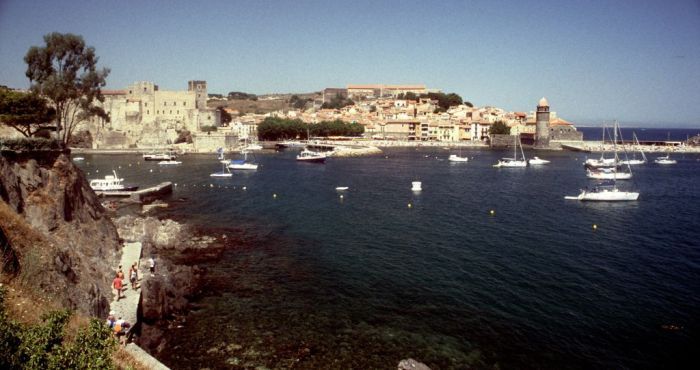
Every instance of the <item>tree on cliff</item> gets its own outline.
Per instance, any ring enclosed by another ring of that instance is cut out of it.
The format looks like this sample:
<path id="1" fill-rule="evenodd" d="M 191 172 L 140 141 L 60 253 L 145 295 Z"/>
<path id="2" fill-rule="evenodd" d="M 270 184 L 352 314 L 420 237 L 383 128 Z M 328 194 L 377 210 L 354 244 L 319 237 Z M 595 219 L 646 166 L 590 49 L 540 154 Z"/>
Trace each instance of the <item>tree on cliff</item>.
<path id="1" fill-rule="evenodd" d="M 228 126 L 228 125 L 232 120 L 232 118 L 231 114 L 226 111 L 224 107 L 218 107 L 217 109 L 220 113 L 221 121 L 221 125 L 224 126 Z"/>
<path id="2" fill-rule="evenodd" d="M 47 101 L 43 98 L 35 94 L 13 91 L 4 88 L 0 88 L 0 122 L 15 129 L 21 133 L 26 137 L 30 137 L 49 125 L 54 119 L 56 114 L 55 110 L 47 105 Z"/>
<path id="3" fill-rule="evenodd" d="M 86 46 L 82 36 L 71 34 L 63 34 L 55 32 L 44 36 L 45 46 L 41 47 L 31 46 L 24 59 L 28 66 L 26 71 L 26 75 L 30 81 L 32 91 L 48 99 L 52 104 L 56 112 L 56 119 L 57 133 L 60 140 L 67 143 L 76 125 L 83 120 L 96 116 L 100 117 L 108 121 L 109 118 L 102 108 L 95 105 L 95 101 L 103 102 L 104 98 L 101 93 L 101 88 L 105 86 L 109 69 L 105 68 L 98 70 L 96 66 L 99 58 L 95 54 L 95 48 Z"/>

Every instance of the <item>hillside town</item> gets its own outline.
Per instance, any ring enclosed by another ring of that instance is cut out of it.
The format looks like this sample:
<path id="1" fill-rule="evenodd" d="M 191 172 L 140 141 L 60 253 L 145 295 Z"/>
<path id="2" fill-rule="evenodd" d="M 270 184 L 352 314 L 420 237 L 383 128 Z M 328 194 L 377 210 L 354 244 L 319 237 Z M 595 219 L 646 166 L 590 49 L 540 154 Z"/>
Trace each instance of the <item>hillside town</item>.
<path id="1" fill-rule="evenodd" d="M 152 82 L 136 82 L 122 90 L 103 90 L 104 100 L 101 104 L 110 120 L 94 117 L 80 124 L 77 132 L 89 132 L 89 147 L 93 149 L 143 149 L 174 146 L 186 151 L 207 152 L 220 147 L 233 149 L 243 140 L 256 141 L 258 124 L 269 117 L 297 119 L 310 124 L 326 121 L 340 120 L 349 123 L 360 123 L 364 128 L 363 140 L 380 140 L 387 146 L 423 142 L 484 146 L 489 145 L 492 124 L 500 121 L 509 127 L 511 135 L 519 135 L 525 144 L 534 144 L 538 135 L 538 147 L 555 149 L 565 142 L 580 142 L 582 136 L 571 123 L 549 110 L 549 102 L 543 97 L 530 112 L 515 112 L 492 106 L 475 107 L 469 101 L 443 108 L 430 94 L 441 94 L 440 90 L 429 89 L 424 85 L 349 85 L 345 88 L 327 88 L 303 102 L 303 106 L 298 108 L 288 105 L 283 109 L 267 112 L 243 113 L 226 105 L 226 98 L 208 94 L 206 81 L 188 81 L 186 91 L 164 91 Z M 330 108 L 326 105 L 334 99 L 348 101 L 347 105 Z M 263 97 L 267 100 L 289 100 L 289 95 Z M 230 122 L 223 122 L 218 106 L 231 117 Z"/>

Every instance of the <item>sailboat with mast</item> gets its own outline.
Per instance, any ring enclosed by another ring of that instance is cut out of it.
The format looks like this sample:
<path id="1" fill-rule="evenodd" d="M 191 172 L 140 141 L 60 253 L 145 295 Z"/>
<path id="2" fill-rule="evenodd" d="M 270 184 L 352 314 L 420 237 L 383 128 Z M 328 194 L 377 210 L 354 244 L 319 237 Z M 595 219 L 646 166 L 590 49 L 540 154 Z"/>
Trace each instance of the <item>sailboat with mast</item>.
<path id="1" fill-rule="evenodd" d="M 606 127 L 603 123 L 602 132 L 601 151 L 601 155 L 600 159 L 596 159 L 592 158 L 588 159 L 584 162 L 584 165 L 589 168 L 609 167 L 613 165 L 614 161 L 614 158 L 605 158 L 605 143 Z"/>
<path id="2" fill-rule="evenodd" d="M 641 155 L 642 159 L 638 159 L 636 156 L 636 151 L 633 152 L 633 158 L 631 159 L 626 159 L 619 162 L 620 164 L 627 165 L 639 165 L 647 163 L 647 159 L 644 152 L 641 150 L 641 146 L 638 139 L 636 135 L 637 134 L 633 132 L 633 143 Z"/>
<path id="3" fill-rule="evenodd" d="M 622 190 L 617 187 L 616 181 L 622 178 L 617 176 L 618 162 L 618 158 L 615 143 L 614 148 L 613 166 L 608 169 L 612 175 L 609 177 L 610 183 L 599 184 L 590 189 L 586 188 L 581 190 L 581 193 L 577 196 L 565 196 L 565 199 L 568 199 L 584 201 L 630 201 L 637 200 L 639 196 L 639 192 L 627 191 Z M 631 168 L 627 165 L 629 172 L 629 178 L 631 178 Z M 614 125 L 614 130 L 617 130 L 617 121 Z M 616 134 L 615 136 L 614 143 L 616 142 Z"/>
<path id="4" fill-rule="evenodd" d="M 667 155 L 662 157 L 657 157 L 654 162 L 657 164 L 666 165 L 676 164 L 678 162 L 674 159 L 671 159 L 670 156 L 669 152 L 667 152 Z M 668 141 L 670 141 L 670 133 L 669 131 L 668 137 Z"/>
<path id="5" fill-rule="evenodd" d="M 493 165 L 493 167 L 507 167 L 505 168 L 526 167 L 527 165 L 527 161 L 525 158 L 523 149 L 520 143 L 521 159 L 519 160 L 517 156 L 517 151 L 519 143 L 519 135 L 514 135 L 514 154 L 512 158 L 503 158 L 497 162 L 499 163 Z"/>
<path id="6" fill-rule="evenodd" d="M 605 180 L 624 180 L 631 179 L 632 175 L 631 168 L 627 163 L 627 171 L 620 171 L 620 163 L 617 151 L 617 135 L 619 130 L 619 126 L 616 120 L 613 126 L 613 162 L 611 167 L 605 167 L 591 168 L 587 169 L 587 177 L 592 179 Z"/>
<path id="7" fill-rule="evenodd" d="M 244 157 L 242 160 L 231 160 L 227 167 L 232 170 L 257 170 L 258 166 L 258 163 L 249 162 L 248 159 L 249 148 L 246 144 L 247 144 L 247 139 L 245 144 L 244 142 L 244 146 L 241 152 Z"/>
<path id="8" fill-rule="evenodd" d="M 453 154 L 452 154 L 448 157 L 448 161 L 455 162 L 466 162 L 468 161 L 468 157 L 462 157 L 462 149 L 460 145 L 459 150 L 459 155 Z"/>

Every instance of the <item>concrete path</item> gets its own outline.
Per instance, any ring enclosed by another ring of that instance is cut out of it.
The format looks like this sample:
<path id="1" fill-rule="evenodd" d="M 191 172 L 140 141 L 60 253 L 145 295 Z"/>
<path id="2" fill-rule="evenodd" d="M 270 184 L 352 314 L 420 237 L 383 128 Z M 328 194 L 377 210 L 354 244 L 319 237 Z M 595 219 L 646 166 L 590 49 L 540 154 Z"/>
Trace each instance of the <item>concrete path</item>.
<path id="1" fill-rule="evenodd" d="M 117 301 L 115 296 L 110 305 L 110 310 L 115 312 L 116 319 L 120 317 L 133 326 L 137 321 L 137 315 L 141 292 L 140 286 L 150 275 L 146 261 L 141 262 L 142 246 L 140 242 L 131 242 L 124 245 L 120 262 L 125 276 L 124 282 L 123 297 Z M 134 344 L 130 342 L 126 347 L 127 352 L 131 353 L 134 358 L 142 365 L 150 369 L 168 369 L 168 368 L 142 349 Z M 129 272 L 130 266 L 136 261 L 139 273 L 138 277 L 137 290 L 132 289 L 129 279 Z"/>
<path id="2" fill-rule="evenodd" d="M 137 314 L 141 291 L 140 288 L 134 291 L 131 287 L 129 279 L 129 268 L 135 261 L 140 268 L 140 262 L 142 246 L 140 242 L 133 242 L 131 243 L 125 243 L 123 249 L 120 263 L 125 277 L 123 283 L 124 287 L 122 293 L 123 297 L 117 302 L 116 295 L 110 306 L 110 310 L 115 312 L 115 318 L 121 317 L 127 322 L 134 326 L 137 320 Z M 143 283 L 144 276 L 142 275 L 142 271 L 139 267 L 139 285 Z"/>

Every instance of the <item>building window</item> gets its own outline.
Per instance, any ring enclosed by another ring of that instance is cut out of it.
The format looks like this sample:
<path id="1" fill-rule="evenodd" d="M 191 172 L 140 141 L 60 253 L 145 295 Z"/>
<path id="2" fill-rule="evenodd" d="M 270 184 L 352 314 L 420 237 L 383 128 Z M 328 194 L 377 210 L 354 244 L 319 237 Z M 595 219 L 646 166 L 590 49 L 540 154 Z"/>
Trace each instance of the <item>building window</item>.
<path id="1" fill-rule="evenodd" d="M 186 102 L 183 102 L 183 106 L 186 106 Z"/>
<path id="2" fill-rule="evenodd" d="M 160 111 L 158 109 L 156 114 L 160 114 Z"/>
<path id="3" fill-rule="evenodd" d="M 148 104 L 147 102 L 143 104 L 145 105 L 143 106 L 146 106 L 147 108 Z"/>
<path id="4" fill-rule="evenodd" d="M 169 114 L 172 114 L 172 110 L 171 111 L 170 109 Z"/>
<path id="5" fill-rule="evenodd" d="M 177 110 L 176 113 L 177 114 L 179 115 L 179 110 Z"/>
<path id="6" fill-rule="evenodd" d="M 150 112 L 151 111 L 147 110 L 147 114 L 150 114 Z"/>
<path id="7" fill-rule="evenodd" d="M 164 102 L 164 106 L 167 106 L 167 102 Z"/>
<path id="8" fill-rule="evenodd" d="M 143 88 L 144 92 L 147 92 L 147 88 L 145 87 Z"/>

